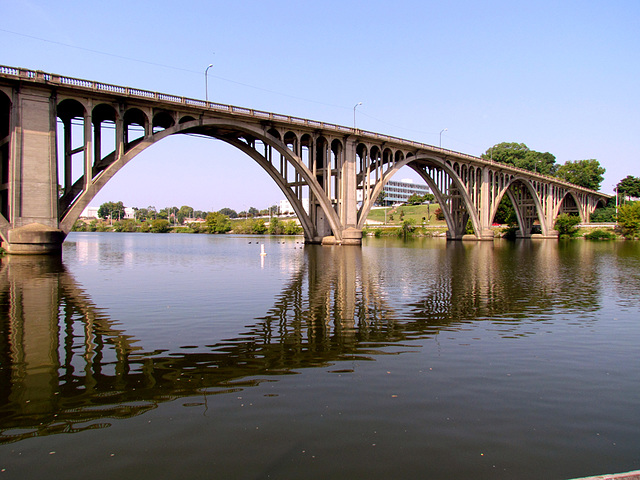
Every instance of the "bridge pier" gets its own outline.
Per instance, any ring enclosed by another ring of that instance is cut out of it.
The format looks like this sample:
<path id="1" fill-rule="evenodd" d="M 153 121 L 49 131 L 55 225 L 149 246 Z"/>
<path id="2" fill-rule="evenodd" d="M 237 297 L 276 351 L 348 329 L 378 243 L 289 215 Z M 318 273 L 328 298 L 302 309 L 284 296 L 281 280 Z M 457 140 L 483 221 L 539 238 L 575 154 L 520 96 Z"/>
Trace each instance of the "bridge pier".
<path id="1" fill-rule="evenodd" d="M 56 117 L 55 96 L 50 89 L 37 86 L 22 86 L 18 94 L 14 95 L 12 113 L 9 122 L 9 130 L 12 134 L 8 158 L 8 175 L 9 193 L 6 203 L 2 208 L 8 218 L 1 218 L 0 229 L 2 235 L 2 248 L 9 254 L 54 254 L 60 252 L 66 234 L 59 228 L 58 213 L 58 186 L 56 140 Z"/>
<path id="2" fill-rule="evenodd" d="M 62 230 L 54 228 L 38 223 L 32 223 L 25 226 L 8 230 L 7 241 L 2 243 L 2 248 L 9 254 L 29 255 L 38 254 L 56 254 L 61 252 L 62 246 L 66 235 Z"/>
<path id="3" fill-rule="evenodd" d="M 321 244 L 324 245 L 347 245 L 358 246 L 362 245 L 362 230 L 351 227 L 343 230 L 342 233 L 342 239 L 340 240 L 335 236 L 326 236 L 322 237 Z"/>

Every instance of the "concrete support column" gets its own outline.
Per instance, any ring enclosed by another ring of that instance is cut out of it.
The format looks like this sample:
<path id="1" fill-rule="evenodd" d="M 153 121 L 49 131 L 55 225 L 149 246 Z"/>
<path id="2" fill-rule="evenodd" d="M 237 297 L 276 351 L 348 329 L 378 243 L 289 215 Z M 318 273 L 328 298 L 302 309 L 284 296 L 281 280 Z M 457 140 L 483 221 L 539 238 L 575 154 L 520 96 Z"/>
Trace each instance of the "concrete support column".
<path id="1" fill-rule="evenodd" d="M 65 234 L 59 229 L 58 208 L 58 185 L 56 145 L 56 104 L 50 90 L 24 86 L 18 97 L 16 116 L 16 125 L 14 130 L 15 144 L 20 146 L 11 152 L 11 172 L 10 185 L 13 199 L 12 204 L 11 227 L 3 238 L 2 246 L 8 253 L 17 254 L 59 253 Z"/>
<path id="2" fill-rule="evenodd" d="M 116 160 L 123 156 L 125 151 L 126 137 L 126 133 L 124 123 L 124 112 L 121 107 L 118 116 L 116 119 L 116 137 L 115 160 Z"/>
<path id="3" fill-rule="evenodd" d="M 356 143 L 354 138 L 348 138 L 345 144 L 343 155 L 342 170 L 341 174 L 343 185 L 340 192 L 341 197 L 340 202 L 341 207 L 340 216 L 341 223 L 344 228 L 342 235 L 344 245 L 361 245 L 362 241 L 362 230 L 357 229 L 358 217 L 357 194 L 356 151 Z"/>
<path id="4" fill-rule="evenodd" d="M 72 171 L 73 156 L 72 153 L 73 148 L 72 129 L 72 118 L 65 118 L 63 121 L 63 131 L 64 153 L 64 172 L 63 174 L 64 178 L 63 187 L 67 193 L 73 186 Z"/>
<path id="5" fill-rule="evenodd" d="M 84 190 L 87 191 L 91 183 L 92 178 L 94 149 L 93 146 L 92 123 L 92 104 L 90 101 L 84 118 Z"/>
<path id="6" fill-rule="evenodd" d="M 491 192 L 489 184 L 489 169 L 485 166 L 482 170 L 482 183 L 480 189 L 480 220 L 481 226 L 480 239 L 493 240 L 494 236 L 493 232 L 491 229 L 491 212 L 494 199 L 491 196 Z"/>
<path id="7" fill-rule="evenodd" d="M 547 232 L 546 236 L 549 238 L 557 238 L 559 234 L 554 228 L 554 212 L 556 204 L 556 187 L 550 185 L 547 191 L 547 196 L 545 216 L 545 223 L 547 228 Z"/>

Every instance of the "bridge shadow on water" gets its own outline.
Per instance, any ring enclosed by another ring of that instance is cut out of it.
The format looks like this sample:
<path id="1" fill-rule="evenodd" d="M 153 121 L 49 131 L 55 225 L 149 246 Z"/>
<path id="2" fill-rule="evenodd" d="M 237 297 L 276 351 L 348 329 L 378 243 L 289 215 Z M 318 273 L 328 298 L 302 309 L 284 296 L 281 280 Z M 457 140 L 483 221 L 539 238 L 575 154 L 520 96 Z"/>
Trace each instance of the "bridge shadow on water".
<path id="1" fill-rule="evenodd" d="M 599 278 L 586 266 L 579 295 L 572 295 L 561 273 L 565 260 L 544 242 L 537 245 L 538 255 L 523 254 L 532 245 L 514 244 L 499 248 L 486 244 L 442 243 L 442 250 L 411 273 L 421 281 L 411 284 L 413 294 L 405 301 L 396 295 L 404 273 L 397 272 L 388 277 L 358 248 L 330 247 L 306 247 L 304 258 L 276 298 L 273 307 L 234 338 L 180 352 L 146 351 L 92 300 L 58 258 L 3 258 L 0 270 L 0 445 L 32 437 L 110 427 L 110 420 L 137 416 L 157 407 L 159 403 L 186 397 L 198 397 L 206 407 L 207 396 L 234 392 L 296 372 L 301 368 L 326 367 L 342 360 L 372 360 L 377 355 L 398 354 L 418 347 L 411 340 L 436 336 L 443 330 L 454 329 L 474 320 L 509 325 L 534 312 L 542 322 L 558 302 L 584 312 L 598 310 Z M 506 326 L 504 335 L 522 335 L 518 328 Z M 519 261 L 502 262 L 504 255 L 522 257 Z M 522 289 L 530 288 L 536 295 L 522 295 Z"/>

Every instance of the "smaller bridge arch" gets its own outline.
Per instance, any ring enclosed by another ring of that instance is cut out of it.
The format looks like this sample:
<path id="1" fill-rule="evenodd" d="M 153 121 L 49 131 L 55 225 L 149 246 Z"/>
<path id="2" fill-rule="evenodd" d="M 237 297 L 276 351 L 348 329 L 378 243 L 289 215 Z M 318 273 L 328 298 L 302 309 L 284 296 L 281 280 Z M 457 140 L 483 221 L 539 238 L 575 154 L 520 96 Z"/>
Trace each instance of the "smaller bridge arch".
<path id="1" fill-rule="evenodd" d="M 515 210 L 519 231 L 517 236 L 522 237 L 529 237 L 532 233 L 535 222 L 539 223 L 543 236 L 549 236 L 548 222 L 545 222 L 544 217 L 543 205 L 532 182 L 526 178 L 519 176 L 511 176 L 496 197 L 492 210 L 490 219 L 492 223 L 499 206 L 504 196 L 508 197 Z"/>

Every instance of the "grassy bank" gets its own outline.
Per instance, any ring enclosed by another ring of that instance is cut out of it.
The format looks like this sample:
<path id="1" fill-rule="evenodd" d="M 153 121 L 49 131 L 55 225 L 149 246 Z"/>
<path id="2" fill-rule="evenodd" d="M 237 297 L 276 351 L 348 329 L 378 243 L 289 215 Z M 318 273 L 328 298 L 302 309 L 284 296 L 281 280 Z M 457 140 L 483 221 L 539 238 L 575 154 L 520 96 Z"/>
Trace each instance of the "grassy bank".
<path id="1" fill-rule="evenodd" d="M 428 205 L 406 205 L 395 207 L 373 208 L 370 213 L 367 220 L 372 225 L 374 224 L 396 226 L 401 226 L 403 221 L 407 220 L 417 226 L 427 225 L 430 226 L 442 226 L 446 228 L 446 224 L 444 219 L 438 220 L 436 216 L 436 211 L 440 209 L 438 204 L 432 204 Z"/>

